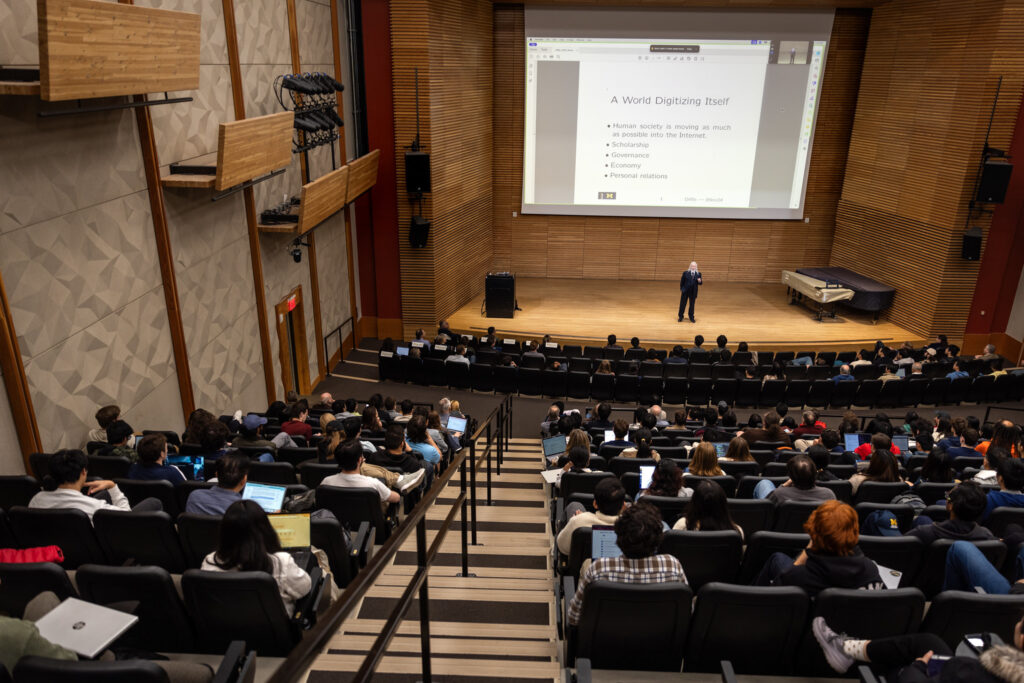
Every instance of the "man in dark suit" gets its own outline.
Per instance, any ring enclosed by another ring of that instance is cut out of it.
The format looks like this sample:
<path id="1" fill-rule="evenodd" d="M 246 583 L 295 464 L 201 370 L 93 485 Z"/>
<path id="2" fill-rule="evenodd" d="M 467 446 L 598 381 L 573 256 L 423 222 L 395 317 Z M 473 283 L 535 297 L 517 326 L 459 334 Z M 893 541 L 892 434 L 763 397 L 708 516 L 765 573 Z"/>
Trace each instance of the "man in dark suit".
<path id="1" fill-rule="evenodd" d="M 694 309 L 699 287 L 702 283 L 702 278 L 697 266 L 697 262 L 691 262 L 689 269 L 682 274 L 680 282 L 681 295 L 678 314 L 678 322 L 682 322 L 688 301 L 689 303 L 688 315 L 690 322 L 695 322 L 694 313 Z"/>

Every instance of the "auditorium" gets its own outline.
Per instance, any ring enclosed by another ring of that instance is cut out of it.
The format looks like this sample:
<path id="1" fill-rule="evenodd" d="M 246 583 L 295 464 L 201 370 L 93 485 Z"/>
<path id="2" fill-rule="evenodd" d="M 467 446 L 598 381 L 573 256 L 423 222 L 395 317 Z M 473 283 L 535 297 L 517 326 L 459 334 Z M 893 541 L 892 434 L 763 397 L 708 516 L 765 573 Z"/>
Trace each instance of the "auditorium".
<path id="1" fill-rule="evenodd" d="M 1024 174 L 1012 172 L 1024 152 L 1024 0 L 6 0 L 0 4 L 0 614 L 0 683 L 409 683 L 870 682 L 1024 682 Z"/>

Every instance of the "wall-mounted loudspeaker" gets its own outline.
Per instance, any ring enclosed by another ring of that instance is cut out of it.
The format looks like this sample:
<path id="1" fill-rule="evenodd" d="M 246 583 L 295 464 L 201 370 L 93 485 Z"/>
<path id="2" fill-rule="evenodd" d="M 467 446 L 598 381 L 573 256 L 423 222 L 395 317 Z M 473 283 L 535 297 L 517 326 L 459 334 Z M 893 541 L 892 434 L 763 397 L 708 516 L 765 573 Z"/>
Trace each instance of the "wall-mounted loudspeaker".
<path id="1" fill-rule="evenodd" d="M 1012 164 L 1004 160 L 995 159 L 984 162 L 976 198 L 977 202 L 1000 204 L 1004 201 L 1013 168 Z"/>
<path id="2" fill-rule="evenodd" d="M 421 216 L 413 216 L 411 222 L 409 232 L 409 239 L 410 245 L 414 248 L 424 248 L 427 244 L 430 227 L 430 221 Z"/>
<path id="3" fill-rule="evenodd" d="M 962 237 L 962 259 L 976 261 L 980 259 L 982 243 L 982 232 L 980 228 L 974 227 L 968 229 Z"/>
<path id="4" fill-rule="evenodd" d="M 431 191 L 430 165 L 430 154 L 423 152 L 406 152 L 405 157 L 405 165 L 407 192 L 415 194 L 429 192 Z"/>

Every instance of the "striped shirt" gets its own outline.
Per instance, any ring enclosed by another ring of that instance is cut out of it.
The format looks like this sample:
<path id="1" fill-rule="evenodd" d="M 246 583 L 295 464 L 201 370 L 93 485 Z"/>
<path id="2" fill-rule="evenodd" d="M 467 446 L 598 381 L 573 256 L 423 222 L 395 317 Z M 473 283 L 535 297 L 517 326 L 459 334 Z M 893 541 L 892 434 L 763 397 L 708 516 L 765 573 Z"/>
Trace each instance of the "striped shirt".
<path id="1" fill-rule="evenodd" d="M 649 584 L 678 581 L 686 584 L 686 577 L 680 562 L 672 555 L 660 554 L 638 559 L 632 559 L 622 556 L 614 558 L 601 558 L 594 561 L 584 573 L 574 596 L 568 607 L 568 620 L 570 625 L 578 625 L 585 591 L 589 584 L 598 580 L 603 580 L 628 584 Z"/>

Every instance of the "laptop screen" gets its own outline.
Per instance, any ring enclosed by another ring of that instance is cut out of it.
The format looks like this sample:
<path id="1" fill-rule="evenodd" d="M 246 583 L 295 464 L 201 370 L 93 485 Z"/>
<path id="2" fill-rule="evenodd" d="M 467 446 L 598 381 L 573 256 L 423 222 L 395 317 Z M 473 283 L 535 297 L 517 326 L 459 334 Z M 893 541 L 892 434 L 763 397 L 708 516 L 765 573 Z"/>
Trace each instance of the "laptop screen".
<path id="1" fill-rule="evenodd" d="M 467 425 L 467 419 L 451 416 L 449 416 L 446 428 L 450 431 L 464 433 Z"/>
<path id="2" fill-rule="evenodd" d="M 651 484 L 655 466 L 651 465 L 642 465 L 640 468 L 641 482 L 640 486 L 642 490 L 649 488 Z"/>
<path id="3" fill-rule="evenodd" d="M 204 457 L 174 454 L 167 454 L 166 463 L 177 467 L 181 470 L 187 479 L 197 481 L 204 481 Z"/>
<path id="4" fill-rule="evenodd" d="M 396 351 L 399 356 L 408 356 L 409 352 L 409 348 L 407 347 L 398 347 L 397 346 Z"/>
<path id="5" fill-rule="evenodd" d="M 902 453 L 909 452 L 909 436 L 905 434 L 896 434 L 892 436 L 892 444 L 898 448 Z"/>
<path id="6" fill-rule="evenodd" d="M 604 441 L 612 441 L 616 440 L 614 430 L 609 429 L 604 431 Z"/>
<path id="7" fill-rule="evenodd" d="M 258 503 L 266 513 L 276 513 L 281 511 L 286 490 L 286 487 L 274 486 L 250 482 L 245 485 L 242 496 L 243 500 L 252 500 Z"/>
<path id="8" fill-rule="evenodd" d="M 557 457 L 566 452 L 567 438 L 564 436 L 559 435 L 544 439 L 543 442 L 544 453 L 547 458 Z"/>
<path id="9" fill-rule="evenodd" d="M 729 443 L 727 442 L 714 442 L 713 445 L 715 449 L 717 458 L 721 458 L 725 457 L 728 451 Z"/>
<path id="10" fill-rule="evenodd" d="M 847 451 L 853 451 L 862 444 L 870 442 L 870 435 L 862 432 L 856 433 L 848 433 L 844 435 L 845 447 Z"/>
<path id="11" fill-rule="evenodd" d="M 597 525 L 592 528 L 592 559 L 609 558 L 618 557 L 622 555 L 622 551 L 617 544 L 617 538 L 613 526 L 605 526 Z"/>
<path id="12" fill-rule="evenodd" d="M 311 546 L 310 534 L 311 535 L 310 514 L 272 514 L 267 517 L 278 536 L 282 548 L 299 548 Z"/>

